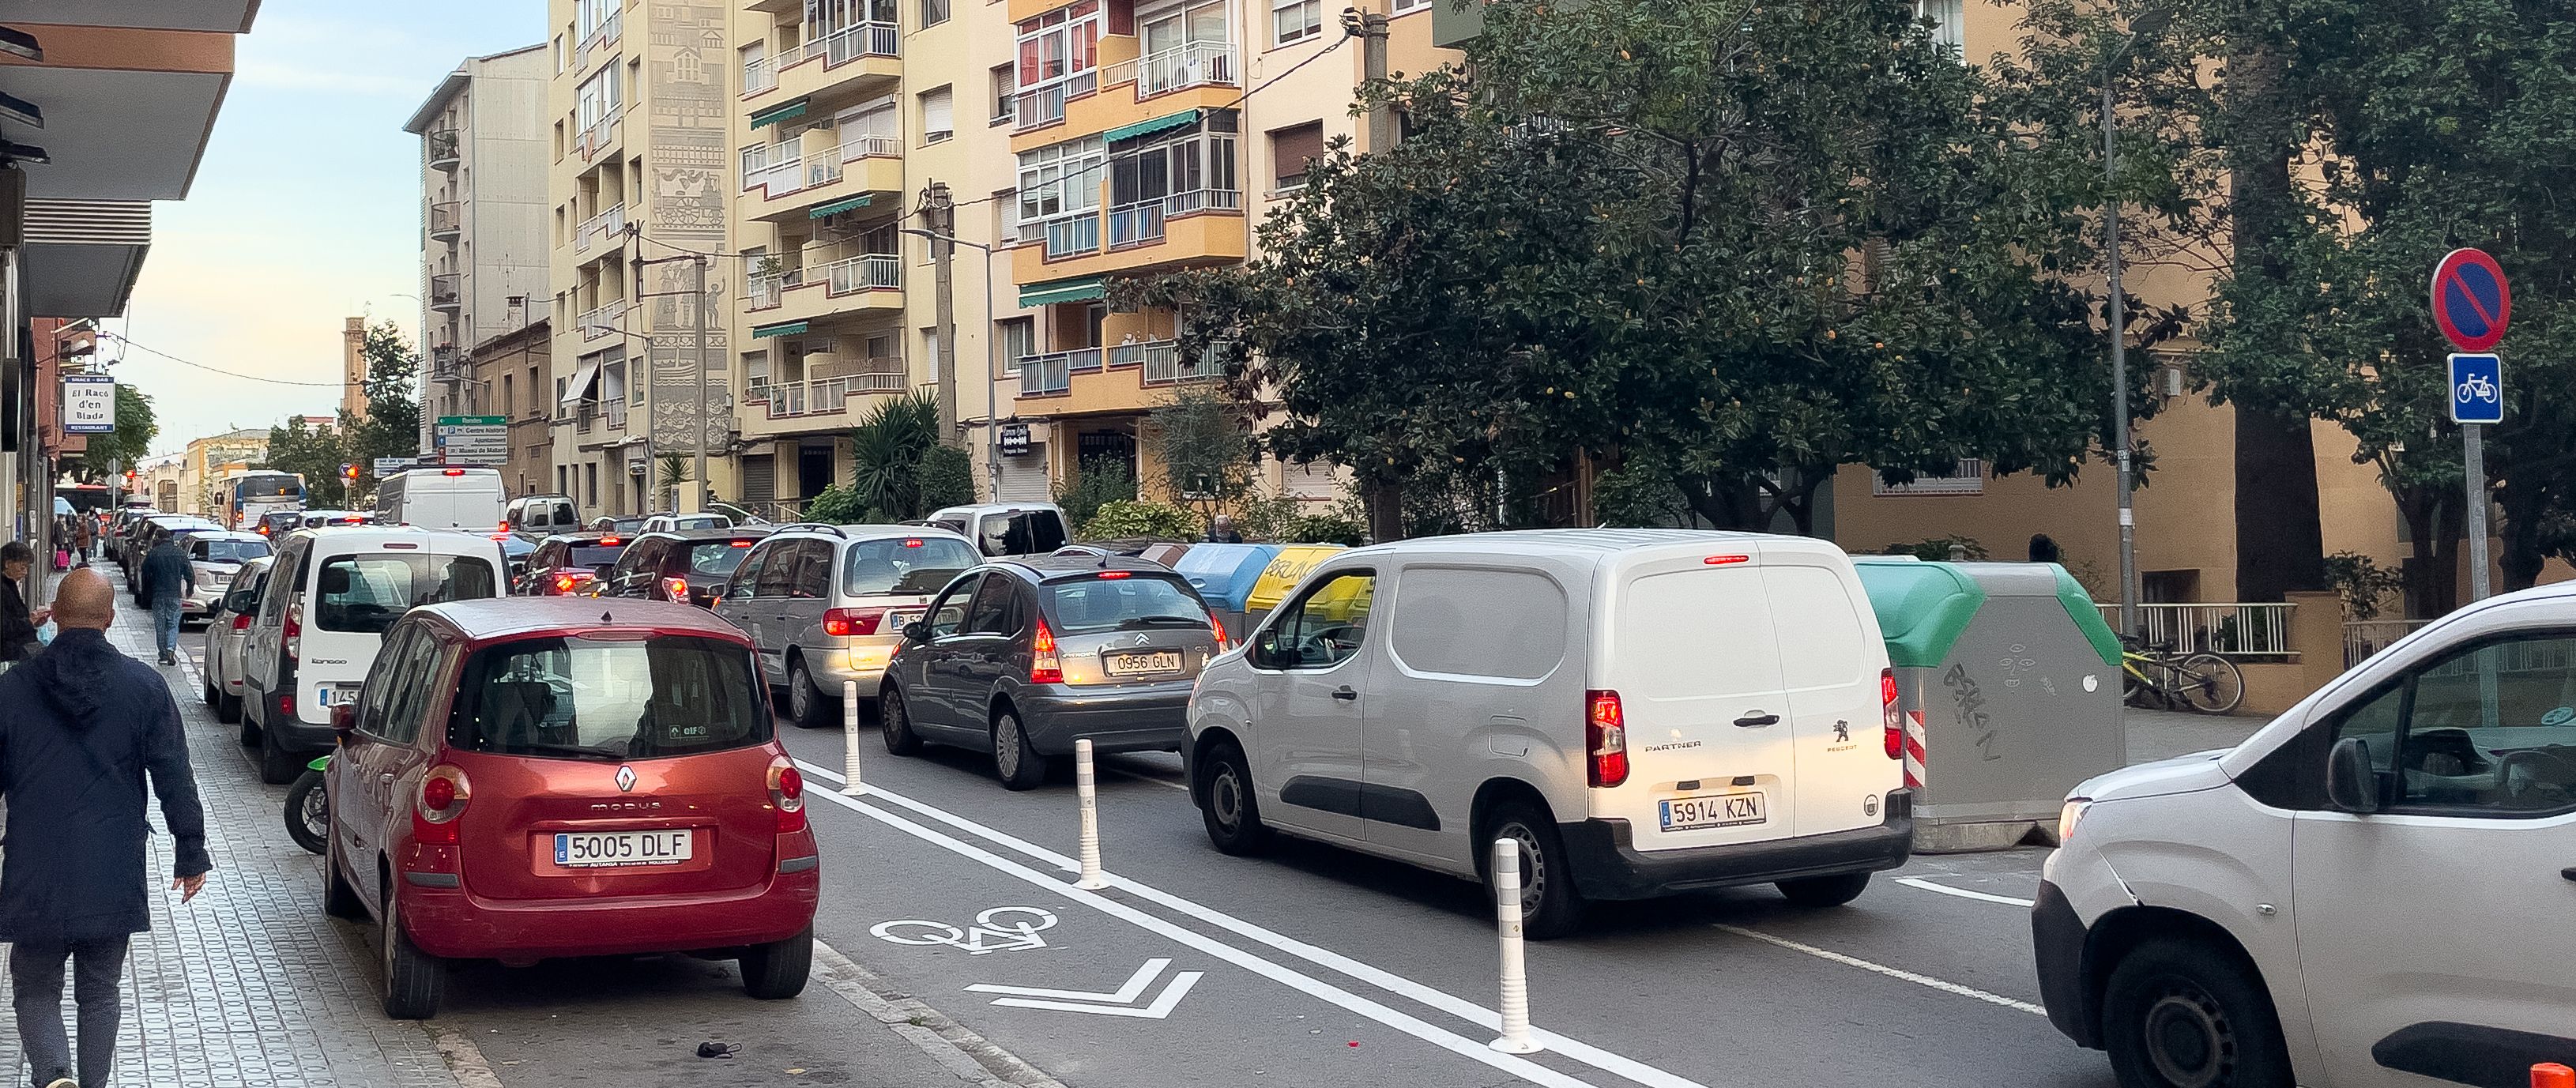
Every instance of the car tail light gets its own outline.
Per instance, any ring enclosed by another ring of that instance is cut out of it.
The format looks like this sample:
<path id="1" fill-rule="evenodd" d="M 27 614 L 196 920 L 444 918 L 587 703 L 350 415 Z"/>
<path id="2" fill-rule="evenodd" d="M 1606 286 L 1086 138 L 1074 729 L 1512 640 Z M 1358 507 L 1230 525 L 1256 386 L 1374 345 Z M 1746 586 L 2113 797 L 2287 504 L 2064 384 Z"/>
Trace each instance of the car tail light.
<path id="1" fill-rule="evenodd" d="M 885 609 L 862 609 L 841 608 L 828 610 L 823 616 L 822 625 L 826 636 L 839 637 L 872 635 L 877 633 L 885 615 Z"/>
<path id="2" fill-rule="evenodd" d="M 282 632 L 282 643 L 284 652 L 289 660 L 300 660 L 300 642 L 301 626 L 298 616 L 299 609 L 295 606 L 301 602 L 290 602 L 283 621 Z"/>
<path id="3" fill-rule="evenodd" d="M 464 475 L 464 470 L 460 469 L 445 469 L 442 474 L 449 477 L 460 477 Z"/>
<path id="4" fill-rule="evenodd" d="M 570 595 L 577 581 L 573 575 L 567 573 L 558 575 L 554 581 L 555 593 L 563 595 Z"/>
<path id="5" fill-rule="evenodd" d="M 1615 691 L 1595 690 L 1587 692 L 1588 709 L 1586 735 L 1589 786 L 1596 788 L 1616 787 L 1623 784 L 1629 776 L 1629 762 L 1625 742 L 1624 711 L 1620 696 Z"/>
<path id="6" fill-rule="evenodd" d="M 278 692 L 276 698 L 276 710 L 283 717 L 291 719 L 295 716 L 295 703 L 292 689 Z"/>
<path id="7" fill-rule="evenodd" d="M 232 631 L 246 631 L 251 625 L 253 618 L 251 613 L 242 613 L 234 616 L 230 626 Z"/>
<path id="8" fill-rule="evenodd" d="M 690 603 L 690 586 L 685 578 L 672 577 L 663 579 L 662 585 L 667 599 L 680 603 Z"/>
<path id="9" fill-rule="evenodd" d="M 1125 579 L 1131 577 L 1131 572 L 1125 571 L 1104 571 L 1095 576 L 1102 580 L 1112 580 Z"/>
<path id="10" fill-rule="evenodd" d="M 1028 683 L 1035 684 L 1052 684 L 1063 683 L 1064 679 L 1055 639 L 1044 619 L 1040 618 L 1037 622 L 1032 645 L 1032 659 Z"/>
<path id="11" fill-rule="evenodd" d="M 1890 759 L 1902 759 L 1904 754 L 1904 734 L 1902 716 L 1899 706 L 1899 690 L 1891 668 L 1883 668 L 1880 680 L 1880 690 L 1883 706 L 1883 741 L 1885 753 Z"/>
<path id="12" fill-rule="evenodd" d="M 602 536 L 597 543 L 601 546 L 617 546 L 621 544 L 621 538 L 614 536 Z"/>
<path id="13" fill-rule="evenodd" d="M 1225 651 L 1229 645 L 1228 633 L 1220 618 L 1211 614 L 1210 619 L 1212 633 L 1219 653 Z"/>
<path id="14" fill-rule="evenodd" d="M 729 543 L 729 547 L 736 548 L 748 548 L 752 547 L 754 542 L 749 540 L 736 540 Z"/>
<path id="15" fill-rule="evenodd" d="M 421 844 L 452 845 L 459 841 L 457 820 L 465 810 L 470 797 L 470 785 L 463 771 L 451 765 L 444 764 L 431 768 L 422 778 L 413 815 L 414 840 Z"/>
<path id="16" fill-rule="evenodd" d="M 771 802 L 777 815 L 776 831 L 785 834 L 806 830 L 807 816 L 804 809 L 805 784 L 802 773 L 784 756 L 774 759 L 768 771 L 768 785 Z"/>

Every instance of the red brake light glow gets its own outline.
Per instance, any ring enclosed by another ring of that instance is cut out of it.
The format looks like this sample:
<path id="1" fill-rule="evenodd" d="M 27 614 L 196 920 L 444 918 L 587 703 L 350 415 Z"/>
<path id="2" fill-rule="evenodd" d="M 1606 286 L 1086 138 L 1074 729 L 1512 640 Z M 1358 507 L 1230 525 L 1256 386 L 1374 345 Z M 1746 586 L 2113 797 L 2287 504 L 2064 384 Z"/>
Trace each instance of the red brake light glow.
<path id="1" fill-rule="evenodd" d="M 597 543 L 602 546 L 615 546 L 621 544 L 621 539 L 614 536 L 604 536 L 599 539 Z"/>
<path id="2" fill-rule="evenodd" d="M 451 477 L 460 477 L 466 474 L 463 469 L 445 469 L 442 474 Z"/>
<path id="3" fill-rule="evenodd" d="M 1595 690 L 1587 692 L 1587 716 L 1586 731 L 1589 785 L 1595 789 L 1621 786 L 1629 776 L 1628 754 L 1625 745 L 1624 710 L 1620 697 L 1616 691 Z"/>
<path id="4" fill-rule="evenodd" d="M 247 630 L 251 624 L 253 617 L 251 613 L 242 613 L 234 616 L 231 625 L 231 630 L 238 631 Z"/>
<path id="5" fill-rule="evenodd" d="M 1120 570 L 1100 572 L 1096 577 L 1102 580 L 1110 580 L 1125 579 L 1131 577 L 1131 572 Z"/>
<path id="6" fill-rule="evenodd" d="M 1055 639 L 1043 618 L 1037 620 L 1032 646 L 1032 659 L 1028 682 L 1034 684 L 1055 684 L 1065 682 Z"/>
<path id="7" fill-rule="evenodd" d="M 673 602 L 682 603 L 690 603 L 690 586 L 686 579 L 674 577 L 663 579 L 663 587 L 667 598 Z"/>
<path id="8" fill-rule="evenodd" d="M 917 538 L 909 538 L 904 541 L 902 546 L 908 548 L 918 548 L 924 546 L 924 541 Z"/>
<path id="9" fill-rule="evenodd" d="M 730 542 L 729 546 L 733 548 L 749 548 L 753 546 L 753 542 L 746 540 L 736 540 Z"/>
<path id="10" fill-rule="evenodd" d="M 1705 565 L 1717 566 L 1744 563 L 1749 561 L 1750 556 L 1742 554 L 1734 555 L 1719 555 L 1706 557 L 1703 561 Z"/>
<path id="11" fill-rule="evenodd" d="M 1227 631 L 1220 618 L 1211 614 L 1210 619 L 1212 632 L 1216 645 L 1217 650 L 1221 653 L 1229 647 L 1229 639 Z"/>
<path id="12" fill-rule="evenodd" d="M 823 616 L 822 625 L 826 636 L 843 637 L 876 634 L 885 614 L 884 609 L 861 609 L 841 608 L 828 610 Z"/>

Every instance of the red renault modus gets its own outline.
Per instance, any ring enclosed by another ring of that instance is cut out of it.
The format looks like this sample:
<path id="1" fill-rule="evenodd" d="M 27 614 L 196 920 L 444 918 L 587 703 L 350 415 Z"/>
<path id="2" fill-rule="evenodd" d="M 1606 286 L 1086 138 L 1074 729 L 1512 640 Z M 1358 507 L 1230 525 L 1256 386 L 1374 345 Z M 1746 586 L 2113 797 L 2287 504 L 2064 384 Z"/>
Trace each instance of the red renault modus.
<path id="1" fill-rule="evenodd" d="M 325 911 L 338 918 L 378 918 L 389 1017 L 421 1020 L 437 1012 L 448 958 L 489 958 L 516 965 L 554 957 L 680 953 L 739 960 L 746 991 L 758 999 L 792 998 L 807 980 L 819 889 L 818 852 L 804 809 L 804 782 L 778 739 L 752 646 L 740 632 L 701 608 L 663 602 L 513 597 L 414 608 L 388 631 L 357 700 L 334 709 L 340 747 L 329 765 Z"/>

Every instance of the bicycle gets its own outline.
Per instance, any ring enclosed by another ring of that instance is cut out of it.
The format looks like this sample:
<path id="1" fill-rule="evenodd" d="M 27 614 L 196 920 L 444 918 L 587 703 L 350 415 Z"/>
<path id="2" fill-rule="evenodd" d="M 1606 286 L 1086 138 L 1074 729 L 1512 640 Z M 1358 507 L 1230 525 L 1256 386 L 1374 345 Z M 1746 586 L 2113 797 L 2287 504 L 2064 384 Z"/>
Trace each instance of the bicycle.
<path id="1" fill-rule="evenodd" d="M 2243 676 L 2234 663 L 2219 654 L 2200 652 L 2179 655 L 2167 647 L 2142 648 L 2123 638 L 2123 698 L 2128 705 L 2144 705 L 2145 696 L 2152 695 L 2165 706 L 2210 714 L 2227 714 L 2241 704 L 2245 689 Z"/>

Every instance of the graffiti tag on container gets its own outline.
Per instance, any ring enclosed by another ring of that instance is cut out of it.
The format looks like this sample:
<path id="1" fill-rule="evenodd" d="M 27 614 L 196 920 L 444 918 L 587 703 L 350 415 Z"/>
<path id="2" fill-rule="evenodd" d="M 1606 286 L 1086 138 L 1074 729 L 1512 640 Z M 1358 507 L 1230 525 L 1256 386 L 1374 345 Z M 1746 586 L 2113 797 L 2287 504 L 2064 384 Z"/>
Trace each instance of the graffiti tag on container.
<path id="1" fill-rule="evenodd" d="M 1959 726 L 1970 731 L 1983 761 L 1995 761 L 2003 758 L 1996 749 L 1999 737 L 1991 717 L 1985 710 L 1986 700 L 1977 682 L 1968 675 L 1963 665 L 1954 665 L 1943 675 L 1943 684 L 1952 690 L 1955 718 Z"/>

